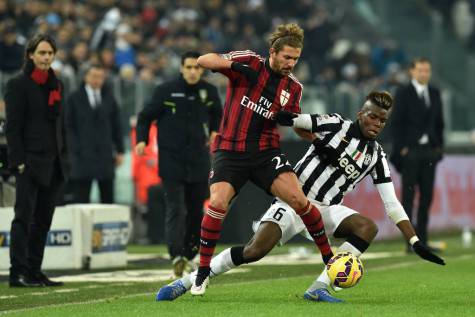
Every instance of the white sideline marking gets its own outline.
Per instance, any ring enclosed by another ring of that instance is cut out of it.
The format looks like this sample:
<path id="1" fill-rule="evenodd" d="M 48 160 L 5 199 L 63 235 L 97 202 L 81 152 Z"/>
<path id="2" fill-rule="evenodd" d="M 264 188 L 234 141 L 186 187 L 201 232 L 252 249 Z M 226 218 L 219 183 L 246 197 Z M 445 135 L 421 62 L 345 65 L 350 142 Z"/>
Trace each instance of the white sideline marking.
<path id="1" fill-rule="evenodd" d="M 269 255 L 258 261 L 248 265 L 291 265 L 314 264 L 319 264 L 323 263 L 321 255 L 314 252 L 308 251 L 307 253 L 303 252 L 291 254 Z M 369 252 L 363 254 L 361 258 L 364 260 L 385 258 L 405 256 L 405 252 Z"/>
<path id="2" fill-rule="evenodd" d="M 157 282 L 166 281 L 174 278 L 171 270 L 167 269 L 163 269 L 159 270 L 125 270 L 109 272 L 92 273 L 77 275 L 66 275 L 57 277 L 57 279 L 66 282 L 102 282 L 106 283 L 115 282 L 122 282 L 121 284 L 117 284 L 117 286 L 124 286 L 129 285 L 134 282 Z M 239 268 L 226 273 L 226 274 L 241 273 L 247 272 L 251 269 Z"/>
<path id="3" fill-rule="evenodd" d="M 145 253 L 128 253 L 127 256 L 127 261 L 147 260 L 152 259 L 168 259 L 170 258 L 168 254 L 164 255 L 151 254 Z"/>
<path id="4" fill-rule="evenodd" d="M 19 296 L 13 295 L 6 295 L 4 296 L 0 296 L 0 299 L 7 299 L 16 298 Z"/>
<path id="5" fill-rule="evenodd" d="M 60 289 L 58 290 L 54 290 L 53 293 L 67 293 L 76 292 L 80 290 L 78 289 Z"/>
<path id="6" fill-rule="evenodd" d="M 107 302 L 113 300 L 123 299 L 128 298 L 138 297 L 147 295 L 150 296 L 150 293 L 142 293 L 140 294 L 132 294 L 124 296 L 117 297 L 117 296 L 100 299 L 93 300 L 87 301 L 58 304 L 53 304 L 33 307 L 21 309 L 12 310 L 0 311 L 0 315 L 6 315 L 10 313 L 15 313 L 31 311 L 33 310 L 45 308 L 64 307 L 75 305 L 80 305 L 85 304 L 87 305 L 96 303 Z"/>

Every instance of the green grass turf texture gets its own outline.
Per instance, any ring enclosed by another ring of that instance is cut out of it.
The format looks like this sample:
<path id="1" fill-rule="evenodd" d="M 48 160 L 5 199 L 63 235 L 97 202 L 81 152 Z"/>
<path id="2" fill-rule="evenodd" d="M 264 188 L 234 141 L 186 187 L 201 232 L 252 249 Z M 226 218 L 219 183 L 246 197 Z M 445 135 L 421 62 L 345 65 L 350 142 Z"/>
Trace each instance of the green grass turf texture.
<path id="1" fill-rule="evenodd" d="M 0 299 L 0 316 L 139 316 L 334 316 L 475 316 L 475 248 L 461 249 L 459 235 L 443 237 L 448 243 L 448 249 L 443 255 L 448 265 L 444 267 L 435 265 L 421 260 L 415 255 L 406 255 L 385 259 L 377 259 L 364 261 L 366 271 L 361 283 L 354 288 L 342 291 L 336 295 L 345 300 L 344 304 L 333 304 L 309 302 L 302 299 L 303 293 L 320 271 L 323 265 L 261 266 L 246 266 L 251 272 L 221 276 L 212 280 L 209 288 L 204 297 L 193 297 L 188 293 L 173 302 L 154 302 L 154 296 L 159 287 L 166 283 L 69 283 L 64 287 L 57 289 L 45 288 L 32 290 L 10 289 L 4 282 L 0 286 L 0 296 L 16 295 L 16 298 Z M 370 252 L 387 251 L 400 251 L 404 248 L 399 240 L 395 242 L 376 243 L 370 248 Z M 77 289 L 70 293 L 53 293 L 52 290 Z M 143 247 L 131 247 L 133 252 L 144 252 Z M 274 253 L 285 253 L 289 249 L 277 248 Z M 31 295 L 39 292 L 44 292 L 43 296 Z M 154 252 L 154 248 L 147 248 L 148 252 Z"/>

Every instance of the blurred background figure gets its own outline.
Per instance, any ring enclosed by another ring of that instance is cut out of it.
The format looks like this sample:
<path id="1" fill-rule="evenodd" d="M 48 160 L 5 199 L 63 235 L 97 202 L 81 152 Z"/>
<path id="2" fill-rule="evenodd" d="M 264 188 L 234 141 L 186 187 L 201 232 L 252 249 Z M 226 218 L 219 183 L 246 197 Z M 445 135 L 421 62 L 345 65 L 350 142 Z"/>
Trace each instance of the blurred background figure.
<path id="1" fill-rule="evenodd" d="M 439 89 L 429 84 L 431 77 L 431 62 L 425 58 L 416 58 L 411 62 L 410 67 L 411 82 L 397 90 L 392 121 L 393 147 L 392 162 L 402 175 L 402 200 L 403 206 L 410 219 L 414 222 L 413 211 L 416 189 L 419 192 L 417 210 L 416 232 L 423 244 L 427 246 L 428 238 L 427 230 L 429 220 L 430 208 L 432 201 L 436 166 L 442 157 L 444 142 L 444 122 L 442 108 L 442 102 Z"/>
<path id="2" fill-rule="evenodd" d="M 5 102 L 2 100 L 0 100 L 0 207 L 13 206 L 15 200 L 14 197 L 15 194 L 14 189 L 14 178 L 8 166 L 7 142 L 5 130 L 6 125 Z"/>
<path id="3" fill-rule="evenodd" d="M 154 244 L 163 243 L 165 226 L 164 225 L 165 204 L 162 183 L 158 169 L 158 158 L 159 154 L 157 141 L 158 131 L 155 121 L 150 125 L 148 143 L 142 155 L 138 155 L 134 152 L 131 153 L 131 174 L 134 185 L 134 193 L 133 218 L 134 228 L 132 236 L 133 240 L 139 243 L 147 243 Z M 132 148 L 136 147 L 136 129 L 137 119 L 135 116 L 130 119 L 131 131 L 130 137 Z"/>
<path id="4" fill-rule="evenodd" d="M 90 66 L 85 75 L 83 85 L 69 96 L 66 109 L 66 124 L 71 163 L 71 184 L 74 194 L 74 202 L 79 203 L 89 203 L 91 187 L 93 180 L 97 180 L 100 192 L 100 203 L 114 203 L 114 182 L 115 168 L 123 163 L 124 144 L 121 129 L 119 108 L 112 93 L 104 84 L 106 77 L 104 68 L 99 63 Z"/>
<path id="5" fill-rule="evenodd" d="M 23 61 L 22 56 L 23 56 L 25 40 L 23 37 L 18 35 L 16 31 L 14 22 L 12 20 L 8 20 L 1 24 L 0 31 L 0 72 L 4 72 L 10 74 L 15 72 L 21 68 Z"/>
<path id="6" fill-rule="evenodd" d="M 209 143 L 213 141 L 217 132 L 222 112 L 222 106 L 216 87 L 201 79 L 204 70 L 197 64 L 198 52 L 188 52 L 182 55 L 181 74 L 178 79 L 165 83 L 157 87 L 152 98 L 143 110 L 139 113 L 137 125 L 137 143 L 134 149 L 138 155 L 142 155 L 149 140 L 149 129 L 152 121 L 156 120 L 158 128 L 158 142 L 160 154 L 159 161 L 159 170 L 165 194 L 166 212 L 166 237 L 169 253 L 172 260 L 175 276 L 182 276 L 186 264 L 192 260 L 198 252 L 200 235 L 200 227 L 203 214 L 203 205 L 208 195 L 208 177 L 210 166 Z"/>

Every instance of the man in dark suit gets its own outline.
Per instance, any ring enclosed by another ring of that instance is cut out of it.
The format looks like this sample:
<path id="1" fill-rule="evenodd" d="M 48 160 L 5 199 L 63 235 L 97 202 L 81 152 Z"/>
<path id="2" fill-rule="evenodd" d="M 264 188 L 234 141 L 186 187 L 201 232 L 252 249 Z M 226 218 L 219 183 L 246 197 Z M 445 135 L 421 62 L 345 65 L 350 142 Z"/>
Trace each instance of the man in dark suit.
<path id="1" fill-rule="evenodd" d="M 123 161 L 124 145 L 121 132 L 119 108 L 113 94 L 104 84 L 106 78 L 105 69 L 99 65 L 91 65 L 85 75 L 85 81 L 83 85 L 69 96 L 66 109 L 66 125 L 71 162 L 71 181 L 76 203 L 89 203 L 92 181 L 97 180 L 99 186 L 101 203 L 114 203 L 114 186 L 115 167 L 120 165 Z"/>
<path id="2" fill-rule="evenodd" d="M 182 55 L 181 64 L 181 77 L 156 87 L 152 98 L 138 116 L 137 129 L 137 143 L 134 149 L 138 155 L 143 155 L 145 147 L 148 142 L 149 130 L 152 121 L 156 120 L 158 129 L 159 161 L 159 171 L 164 189 L 166 208 L 166 228 L 165 234 L 168 246 L 168 250 L 172 260 L 175 276 L 181 276 L 186 266 L 198 253 L 201 223 L 203 215 L 203 205 L 208 195 L 208 177 L 210 170 L 209 144 L 216 136 L 222 112 L 221 103 L 216 87 L 201 79 L 204 70 L 198 65 L 197 58 L 201 55 L 196 52 L 188 52 Z"/>
<path id="3" fill-rule="evenodd" d="M 62 85 L 50 67 L 56 52 L 55 41 L 49 35 L 36 35 L 27 44 L 23 71 L 8 82 L 5 93 L 6 113 L 6 131 L 9 166 L 16 174 L 16 201 L 14 209 L 15 213 L 10 232 L 10 257 L 11 263 L 9 285 L 13 287 L 57 286 L 63 283 L 50 280 L 40 271 L 48 232 L 50 228 L 57 200 L 68 171 L 68 163 L 64 132 L 62 101 Z"/>
<path id="4" fill-rule="evenodd" d="M 414 197 L 416 186 L 419 190 L 419 202 L 418 206 L 416 231 L 422 243 L 427 244 L 427 230 L 429 218 L 429 211 L 433 196 L 433 189 L 437 162 L 442 158 L 442 151 L 444 143 L 443 133 L 444 125 L 441 95 L 437 88 L 429 84 L 431 73 L 431 62 L 425 58 L 416 58 L 410 65 L 411 82 L 399 89 L 395 96 L 394 112 L 392 116 L 393 150 L 392 161 L 402 176 L 402 198 L 403 206 L 411 220 L 412 214 Z"/>

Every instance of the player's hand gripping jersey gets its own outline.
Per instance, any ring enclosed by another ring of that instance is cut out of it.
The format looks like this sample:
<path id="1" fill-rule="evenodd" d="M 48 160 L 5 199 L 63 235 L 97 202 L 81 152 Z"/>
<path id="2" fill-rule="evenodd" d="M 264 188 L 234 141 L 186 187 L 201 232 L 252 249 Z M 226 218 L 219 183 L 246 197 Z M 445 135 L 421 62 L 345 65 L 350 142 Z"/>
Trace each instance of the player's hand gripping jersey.
<path id="1" fill-rule="evenodd" d="M 218 149 L 232 151 L 261 151 L 266 149 L 279 147 L 279 138 L 276 123 L 273 119 L 273 113 L 283 110 L 300 114 L 300 101 L 302 94 L 302 85 L 293 75 L 283 76 L 273 72 L 269 65 L 269 61 L 249 50 L 247 51 L 236 51 L 221 55 L 223 58 L 247 65 L 251 70 L 240 71 L 242 67 L 233 67 L 233 69 L 224 69 L 220 71 L 229 78 L 225 105 L 219 132 L 213 147 L 214 151 Z M 256 77 L 249 73 L 253 70 L 257 73 L 257 83 L 253 83 Z"/>

